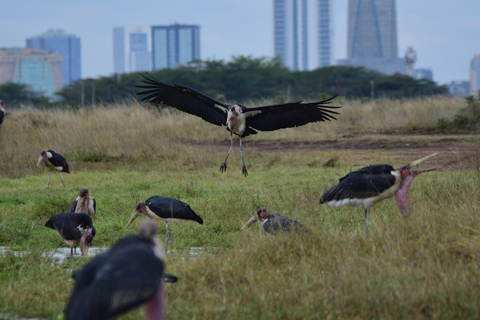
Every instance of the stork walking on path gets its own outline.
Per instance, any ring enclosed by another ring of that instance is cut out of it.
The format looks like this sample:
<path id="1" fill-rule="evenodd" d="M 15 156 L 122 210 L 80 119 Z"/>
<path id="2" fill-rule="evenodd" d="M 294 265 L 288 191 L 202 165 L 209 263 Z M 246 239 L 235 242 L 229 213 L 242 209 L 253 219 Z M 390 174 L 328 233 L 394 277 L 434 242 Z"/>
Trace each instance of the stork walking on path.
<path id="1" fill-rule="evenodd" d="M 395 170 L 391 165 L 385 164 L 377 164 L 365 167 L 350 173 L 340 179 L 338 184 L 333 187 L 323 194 L 320 200 L 320 204 L 326 203 L 327 205 L 338 207 L 346 205 L 358 207 L 365 209 L 365 233 L 368 234 L 368 222 L 371 209 L 374 204 L 387 198 L 394 196 L 404 217 L 408 217 L 409 205 L 409 201 L 408 194 L 409 188 L 415 177 L 421 173 L 431 171 L 436 169 L 413 171 L 409 170 L 415 166 L 435 155 L 435 153 L 412 162 Z"/>
<path id="2" fill-rule="evenodd" d="M 49 171 L 48 188 L 51 180 L 51 172 L 56 170 L 59 174 L 63 185 L 65 188 L 65 184 L 61 172 L 70 173 L 68 164 L 65 159 L 62 155 L 57 153 L 52 150 L 42 150 L 39 158 L 37 164 L 37 168 L 42 161 L 47 168 Z"/>
<path id="3" fill-rule="evenodd" d="M 256 213 L 241 229 L 247 228 L 248 226 L 258 220 L 259 228 L 264 234 L 270 234 L 275 233 L 281 231 L 290 231 L 295 228 L 303 228 L 303 225 L 299 222 L 282 216 L 278 214 L 268 214 L 267 209 L 265 208 L 260 208 Z"/>
<path id="4" fill-rule="evenodd" d="M 199 224 L 203 224 L 203 219 L 192 210 L 189 205 L 176 199 L 155 195 L 144 201 L 139 202 L 133 212 L 132 215 L 127 224 L 127 228 L 140 214 L 142 214 L 153 219 L 164 221 L 166 226 L 166 239 L 165 250 L 167 250 L 169 241 L 172 246 L 172 239 L 168 225 L 169 222 L 179 222 L 183 220 L 189 220 L 198 222 Z"/>
<path id="5" fill-rule="evenodd" d="M 166 298 L 164 282 L 177 282 L 177 277 L 164 274 L 163 251 L 158 241 L 156 224 L 150 221 L 146 221 L 141 224 L 139 236 L 135 235 L 128 236 L 120 240 L 107 251 L 95 257 L 81 269 L 75 271 L 74 275 L 75 283 L 65 311 L 65 320 L 80 320 L 87 319 L 94 320 L 115 318 L 130 310 L 146 304 L 146 320 L 156 320 L 165 318 Z"/>
<path id="6" fill-rule="evenodd" d="M 182 111 L 199 117 L 206 121 L 218 126 L 226 125 L 230 135 L 231 145 L 226 157 L 220 168 L 221 173 L 227 169 L 227 159 L 233 148 L 233 134 L 239 136 L 240 144 L 240 152 L 242 160 L 242 172 L 246 178 L 248 172 L 243 158 L 242 145 L 242 138 L 255 134 L 259 131 L 269 131 L 300 126 L 313 122 L 336 120 L 335 115 L 339 112 L 333 111 L 341 106 L 328 106 L 335 96 L 325 100 L 305 103 L 301 101 L 272 105 L 254 107 L 250 108 L 239 104 L 227 105 L 190 88 L 177 85 L 171 85 L 156 81 L 152 76 L 147 73 L 142 81 L 146 85 L 136 86 L 147 90 L 137 93 L 137 95 L 147 95 L 142 100 L 175 108 Z"/>
<path id="7" fill-rule="evenodd" d="M 90 196 L 89 189 L 87 188 L 82 188 L 80 191 L 79 195 L 71 204 L 69 208 L 69 212 L 85 212 L 93 219 L 95 215 L 96 211 L 96 200 L 92 197 Z"/>
<path id="8" fill-rule="evenodd" d="M 88 255 L 88 250 L 92 242 L 96 232 L 91 219 L 85 212 L 74 213 L 70 212 L 64 212 L 56 215 L 50 219 L 45 224 L 45 226 L 55 230 L 64 240 L 66 244 L 70 246 L 71 250 L 71 256 L 73 256 L 74 251 L 79 244 L 82 255 Z"/>

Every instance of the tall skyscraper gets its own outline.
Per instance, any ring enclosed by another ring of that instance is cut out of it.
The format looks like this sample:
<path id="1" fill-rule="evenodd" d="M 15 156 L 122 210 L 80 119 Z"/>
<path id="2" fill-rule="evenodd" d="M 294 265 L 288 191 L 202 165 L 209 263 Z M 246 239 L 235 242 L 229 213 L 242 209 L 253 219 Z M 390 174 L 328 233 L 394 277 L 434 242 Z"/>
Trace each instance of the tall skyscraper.
<path id="1" fill-rule="evenodd" d="M 384 0 L 380 1 L 372 0 L 349 0 L 348 7 L 347 58 L 391 58 L 398 58 L 397 35 L 396 10 L 395 0 Z"/>
<path id="2" fill-rule="evenodd" d="M 125 73 L 125 35 L 123 27 L 113 27 L 113 52 L 114 74 L 120 74 Z"/>
<path id="3" fill-rule="evenodd" d="M 46 96 L 56 100 L 55 92 L 61 89 L 62 83 L 62 64 L 63 56 L 57 53 L 50 53 L 45 50 L 26 48 L 8 48 L 6 49 L 0 49 L 0 84 L 7 82 L 22 83 L 30 86 L 35 93 L 40 96 Z"/>
<path id="4" fill-rule="evenodd" d="M 478 96 L 478 95 L 480 91 L 480 55 L 476 55 L 471 59 L 470 64 L 470 94 Z"/>
<path id="5" fill-rule="evenodd" d="M 307 4 L 307 0 L 274 0 L 274 54 L 281 58 L 283 65 L 294 71 L 308 69 L 308 27 Z"/>
<path id="6" fill-rule="evenodd" d="M 151 54 L 148 50 L 147 37 L 147 33 L 135 32 L 137 33 L 130 33 L 130 72 L 151 71 Z"/>
<path id="7" fill-rule="evenodd" d="M 67 86 L 70 82 L 81 78 L 81 39 L 73 35 L 66 34 L 63 30 L 59 29 L 55 30 L 51 29 L 41 35 L 27 39 L 26 44 L 27 47 L 32 48 L 46 50 L 51 53 L 59 53 L 63 58 L 62 70 L 63 82 L 62 86 Z"/>
<path id="8" fill-rule="evenodd" d="M 318 15 L 317 19 L 318 29 L 318 66 L 321 67 L 329 66 L 332 64 L 333 46 L 333 11 L 332 0 L 318 0 Z"/>
<path id="9" fill-rule="evenodd" d="M 347 59 L 339 61 L 339 64 L 357 66 L 363 66 L 387 74 L 401 73 L 404 74 L 407 72 L 405 59 L 398 59 L 397 29 L 396 16 L 396 7 L 395 0 L 348 0 L 348 23 L 347 46 Z"/>
<path id="10" fill-rule="evenodd" d="M 162 26 L 152 26 L 152 42 L 153 70 L 157 70 L 165 68 L 176 68 L 195 60 L 200 60 L 200 27 L 197 25 L 190 25 L 172 24 L 174 25 Z"/>

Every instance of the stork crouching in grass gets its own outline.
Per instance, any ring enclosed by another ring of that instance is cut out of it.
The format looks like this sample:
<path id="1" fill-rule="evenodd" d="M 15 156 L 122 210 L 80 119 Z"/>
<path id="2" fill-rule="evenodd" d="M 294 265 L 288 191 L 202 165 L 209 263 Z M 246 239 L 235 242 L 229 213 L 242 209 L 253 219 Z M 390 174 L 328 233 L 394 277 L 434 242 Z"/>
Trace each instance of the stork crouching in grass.
<path id="1" fill-rule="evenodd" d="M 55 230 L 64 240 L 66 244 L 70 246 L 71 250 L 71 256 L 73 256 L 74 251 L 79 244 L 82 255 L 88 255 L 88 250 L 92 242 L 96 232 L 91 219 L 85 212 L 72 213 L 71 212 L 57 214 L 46 222 L 45 226 Z"/>
<path id="2" fill-rule="evenodd" d="M 69 212 L 85 212 L 93 219 L 95 215 L 96 211 L 96 200 L 92 197 L 90 196 L 89 189 L 87 188 L 82 188 L 80 191 L 79 195 L 71 204 L 69 208 Z"/>
<path id="3" fill-rule="evenodd" d="M 365 167 L 350 173 L 340 179 L 338 184 L 326 192 L 320 199 L 320 204 L 326 203 L 327 205 L 338 207 L 346 205 L 358 207 L 365 209 L 365 234 L 368 234 L 368 220 L 371 209 L 374 204 L 387 198 L 394 196 L 404 217 L 408 217 L 409 205 L 409 201 L 408 194 L 409 188 L 415 177 L 421 173 L 434 170 L 434 169 L 415 171 L 409 169 L 437 154 L 435 153 L 410 163 L 395 170 L 391 165 L 385 164 L 377 164 Z"/>
<path id="4" fill-rule="evenodd" d="M 226 125 L 230 135 L 231 141 L 230 148 L 224 161 L 220 167 L 221 173 L 227 169 L 227 159 L 233 148 L 233 134 L 239 136 L 240 146 L 240 152 L 242 160 L 242 172 L 246 178 L 248 172 L 243 158 L 242 145 L 242 138 L 255 134 L 259 131 L 272 131 L 280 129 L 301 126 L 312 122 L 336 120 L 335 115 L 339 113 L 333 110 L 341 106 L 327 106 L 336 96 L 320 101 L 304 103 L 300 101 L 274 105 L 261 106 L 249 108 L 238 104 L 228 105 L 211 98 L 193 89 L 177 85 L 171 85 L 156 81 L 152 76 L 147 73 L 142 81 L 146 85 L 136 86 L 147 90 L 137 93 L 137 95 L 147 95 L 142 100 L 157 104 L 165 105 L 199 117 L 206 121 L 218 126 Z"/>
<path id="5" fill-rule="evenodd" d="M 165 319 L 166 298 L 164 282 L 176 282 L 178 278 L 164 273 L 163 251 L 158 241 L 156 224 L 150 221 L 146 221 L 141 224 L 139 236 L 135 235 L 128 236 L 120 240 L 107 251 L 95 257 L 81 269 L 75 271 L 73 275 L 75 283 L 69 299 L 65 313 L 65 320 L 102 319 L 108 319 L 115 318 L 128 311 L 144 304 L 146 305 L 146 319 L 150 320 Z"/>
<path id="6" fill-rule="evenodd" d="M 155 195 L 144 201 L 139 202 L 133 212 L 127 224 L 127 228 L 140 214 L 142 214 L 153 219 L 164 221 L 166 226 L 166 238 L 165 251 L 168 247 L 168 242 L 172 247 L 172 239 L 168 225 L 169 222 L 179 222 L 182 220 L 189 220 L 198 222 L 199 224 L 203 224 L 203 219 L 192 210 L 189 205 L 176 199 Z"/>
<path id="7" fill-rule="evenodd" d="M 266 208 L 260 208 L 256 213 L 241 229 L 245 229 L 251 224 L 258 220 L 259 228 L 264 234 L 272 234 L 281 231 L 290 231 L 295 228 L 303 228 L 303 225 L 299 222 L 282 216 L 278 214 L 271 214 L 269 215 Z"/>
<path id="8" fill-rule="evenodd" d="M 47 168 L 48 168 L 49 172 L 49 176 L 47 188 L 49 186 L 51 178 L 51 172 L 56 170 L 59 174 L 62 182 L 65 188 L 65 184 L 61 172 L 70 173 L 68 164 L 65 159 L 62 155 L 57 153 L 52 150 L 42 150 L 39 158 L 37 164 L 37 168 L 42 161 Z"/>

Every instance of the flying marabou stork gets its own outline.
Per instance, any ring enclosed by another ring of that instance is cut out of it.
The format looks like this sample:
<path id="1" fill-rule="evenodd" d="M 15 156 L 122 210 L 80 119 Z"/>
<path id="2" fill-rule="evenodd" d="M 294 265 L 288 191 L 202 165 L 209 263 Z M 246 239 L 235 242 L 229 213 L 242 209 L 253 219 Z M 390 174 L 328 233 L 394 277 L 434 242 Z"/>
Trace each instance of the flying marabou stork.
<path id="1" fill-rule="evenodd" d="M 259 228 L 265 234 L 272 234 L 281 231 L 290 231 L 295 228 L 303 228 L 303 225 L 299 222 L 282 216 L 278 214 L 268 214 L 267 209 L 265 208 L 260 208 L 256 213 L 241 229 L 245 229 L 251 224 L 258 220 Z"/>
<path id="2" fill-rule="evenodd" d="M 220 167 L 221 173 L 227 169 L 227 159 L 233 148 L 233 134 L 238 135 L 240 142 L 240 152 L 243 165 L 241 170 L 246 177 L 248 173 L 243 157 L 242 146 L 242 138 L 255 134 L 259 131 L 269 131 L 300 126 L 313 122 L 335 120 L 334 115 L 339 113 L 332 110 L 341 106 L 327 106 L 336 96 L 322 101 L 304 103 L 300 101 L 274 105 L 261 106 L 249 108 L 239 104 L 227 105 L 190 88 L 177 85 L 171 85 L 156 81 L 148 72 L 141 81 L 147 85 L 136 86 L 147 90 L 137 93 L 137 95 L 147 95 L 142 100 L 157 104 L 162 104 L 199 117 L 206 121 L 218 126 L 226 125 L 230 133 L 231 143 L 230 148 L 224 161 Z"/>
<path id="3" fill-rule="evenodd" d="M 91 219 L 85 212 L 80 212 L 76 213 L 70 212 L 64 212 L 56 215 L 50 219 L 45 224 L 45 226 L 55 230 L 64 240 L 66 244 L 70 246 L 72 257 L 74 249 L 76 254 L 76 246 L 79 244 L 82 255 L 87 255 L 91 243 L 96 232 Z"/>
<path id="4" fill-rule="evenodd" d="M 156 224 L 150 221 L 146 221 L 141 224 L 139 236 L 135 235 L 128 236 L 120 240 L 107 251 L 97 256 L 82 268 L 74 273 L 75 284 L 70 296 L 65 313 L 66 320 L 78 320 L 89 319 L 93 320 L 114 318 L 126 312 L 143 304 L 146 304 L 146 318 L 150 320 L 164 319 L 165 315 L 166 299 L 164 288 L 164 282 L 176 282 L 177 278 L 164 273 L 164 267 L 162 249 L 158 241 Z"/>
<path id="5" fill-rule="evenodd" d="M 85 212 L 93 219 L 95 215 L 96 209 L 96 202 L 94 198 L 90 196 L 89 189 L 87 188 L 82 188 L 80 191 L 79 195 L 71 204 L 69 208 L 69 212 Z"/>
<path id="6" fill-rule="evenodd" d="M 391 165 L 385 164 L 377 164 L 365 167 L 350 173 L 340 179 L 338 184 L 327 191 L 320 199 L 320 204 L 326 203 L 327 205 L 338 207 L 346 205 L 358 207 L 365 209 L 365 232 L 368 236 L 368 224 L 369 214 L 373 205 L 378 202 L 387 198 L 394 196 L 404 217 L 408 217 L 409 205 L 409 201 L 408 194 L 409 188 L 415 177 L 421 173 L 434 170 L 432 169 L 417 171 L 411 171 L 410 169 L 437 154 L 435 153 L 410 163 L 395 170 Z"/>
<path id="7" fill-rule="evenodd" d="M 49 186 L 51 178 L 51 172 L 56 170 L 59 174 L 62 182 L 65 188 L 65 184 L 61 172 L 70 173 L 68 164 L 65 159 L 62 155 L 57 153 L 52 150 L 42 150 L 39 158 L 37 164 L 37 168 L 42 161 L 49 171 L 49 176 L 47 188 Z"/>
<path id="8" fill-rule="evenodd" d="M 0 100 L 0 127 L 2 126 L 5 115 L 5 113 L 4 104 L 2 100 Z"/>
<path id="9" fill-rule="evenodd" d="M 179 222 L 182 220 L 190 220 L 198 222 L 199 224 L 203 224 L 203 219 L 192 210 L 189 205 L 181 201 L 172 198 L 155 195 L 144 201 L 140 201 L 137 205 L 132 214 L 132 215 L 127 224 L 127 228 L 140 214 L 142 214 L 153 219 L 164 221 L 166 226 L 166 241 L 165 248 L 167 251 L 169 241 L 172 247 L 172 239 L 168 225 L 169 222 Z"/>

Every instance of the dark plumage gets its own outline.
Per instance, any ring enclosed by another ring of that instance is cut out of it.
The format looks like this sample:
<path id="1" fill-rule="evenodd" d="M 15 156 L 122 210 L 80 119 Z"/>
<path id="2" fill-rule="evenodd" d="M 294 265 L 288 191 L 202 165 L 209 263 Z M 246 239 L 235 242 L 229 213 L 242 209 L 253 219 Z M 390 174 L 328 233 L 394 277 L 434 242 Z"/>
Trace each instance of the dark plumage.
<path id="1" fill-rule="evenodd" d="M 4 119 L 5 115 L 5 111 L 3 102 L 4 101 L 0 100 L 0 127 L 2 126 Z"/>
<path id="2" fill-rule="evenodd" d="M 51 177 L 51 171 L 57 171 L 61 178 L 62 183 L 65 188 L 65 184 L 61 172 L 70 173 L 68 164 L 65 159 L 62 155 L 57 153 L 52 150 L 42 150 L 39 158 L 37 164 L 37 168 L 42 161 L 47 168 L 48 168 L 49 172 L 48 186 L 49 186 Z"/>
<path id="3" fill-rule="evenodd" d="M 327 106 L 335 97 L 321 101 L 306 103 L 300 101 L 281 104 L 255 107 L 249 108 L 239 104 L 228 105 L 211 98 L 193 89 L 177 85 L 170 85 L 157 81 L 147 73 L 142 81 L 145 85 L 137 87 L 147 89 L 136 94 L 141 95 L 147 95 L 141 100 L 166 105 L 199 117 L 206 121 L 218 126 L 226 125 L 231 134 L 231 144 L 227 155 L 220 168 L 221 173 L 227 169 L 227 159 L 233 147 L 233 133 L 240 137 L 240 151 L 243 165 L 242 172 L 246 177 L 248 173 L 243 159 L 242 144 L 242 138 L 260 131 L 272 131 L 280 129 L 301 126 L 311 122 L 333 120 L 338 112 L 332 111 L 340 106 Z"/>
<path id="4" fill-rule="evenodd" d="M 266 208 L 260 208 L 256 213 L 242 228 L 243 229 L 247 227 L 254 222 L 258 220 L 260 230 L 266 234 L 270 234 L 275 233 L 281 231 L 291 231 L 295 228 L 303 228 L 303 225 L 299 222 L 282 216 L 278 214 L 271 214 L 269 215 Z"/>
<path id="5" fill-rule="evenodd" d="M 66 320 L 79 320 L 88 319 L 93 320 L 114 318 L 126 312 L 143 304 L 146 305 L 147 319 L 164 319 L 166 300 L 163 281 L 176 282 L 177 278 L 164 273 L 164 267 L 162 251 L 157 239 L 156 225 L 149 221 L 142 224 L 139 236 L 134 235 L 121 239 L 107 251 L 95 257 L 81 269 L 74 271 L 75 284 L 69 299 L 65 313 Z"/>
<path id="6" fill-rule="evenodd" d="M 93 219 L 95 215 L 96 211 L 96 200 L 92 197 L 90 196 L 89 189 L 83 187 L 80 191 L 79 195 L 71 204 L 69 208 L 69 212 L 85 212 Z"/>
<path id="7" fill-rule="evenodd" d="M 71 248 L 71 255 L 73 255 L 73 251 L 79 244 L 82 254 L 83 255 L 87 255 L 91 243 L 96 232 L 91 219 L 85 212 L 71 213 L 73 212 L 66 212 L 64 213 L 60 213 L 48 220 L 45 224 L 46 227 L 56 230 L 57 232 Z"/>
<path id="8" fill-rule="evenodd" d="M 365 233 L 368 234 L 368 220 L 370 211 L 373 205 L 378 202 L 387 198 L 394 196 L 404 217 L 408 215 L 409 206 L 408 191 L 411 184 L 416 176 L 421 173 L 432 170 L 414 171 L 410 171 L 410 168 L 419 164 L 429 158 L 436 154 L 433 154 L 418 160 L 417 160 L 398 169 L 394 169 L 391 165 L 385 164 L 378 164 L 365 167 L 350 173 L 339 180 L 339 183 L 327 191 L 323 195 L 320 200 L 320 204 L 326 203 L 328 205 L 337 207 L 346 205 L 359 207 L 365 209 Z"/>
<path id="9" fill-rule="evenodd" d="M 142 214 L 153 219 L 164 221 L 166 226 L 166 250 L 168 246 L 168 242 L 172 243 L 172 237 L 171 237 L 168 225 L 169 222 L 179 222 L 182 220 L 190 220 L 198 222 L 199 224 L 203 224 L 203 219 L 192 210 L 189 205 L 176 199 L 155 195 L 144 201 L 139 202 L 133 212 L 127 224 L 127 228 L 140 214 Z"/>

